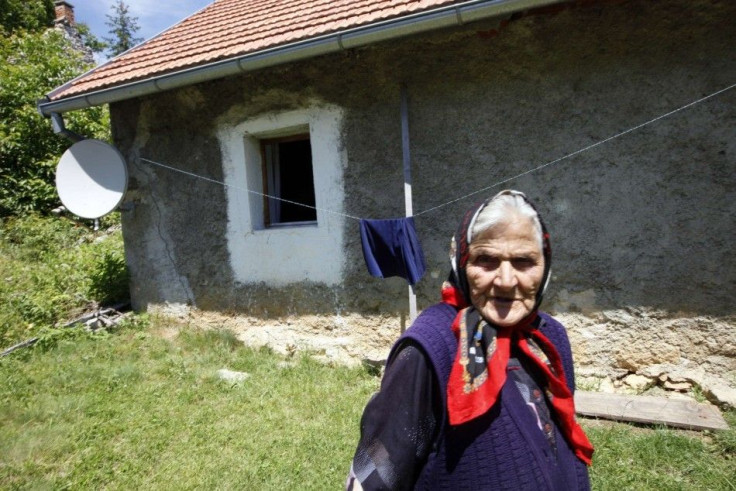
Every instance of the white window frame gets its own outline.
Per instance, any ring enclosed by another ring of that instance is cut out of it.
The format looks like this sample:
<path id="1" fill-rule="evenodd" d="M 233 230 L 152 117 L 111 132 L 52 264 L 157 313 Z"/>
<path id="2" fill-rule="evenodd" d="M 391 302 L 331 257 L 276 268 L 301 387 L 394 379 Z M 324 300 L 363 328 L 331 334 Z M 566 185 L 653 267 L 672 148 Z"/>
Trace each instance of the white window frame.
<path id="1" fill-rule="evenodd" d="M 235 125 L 222 125 L 217 133 L 223 156 L 223 168 L 227 194 L 228 223 L 227 242 L 234 279 L 243 284 L 264 282 L 275 287 L 302 281 L 308 281 L 336 285 L 342 283 L 344 264 L 344 210 L 343 170 L 347 164 L 347 157 L 341 141 L 343 111 L 334 106 L 322 106 L 287 112 L 266 114 Z M 260 143 L 262 139 L 293 135 L 301 132 L 309 134 L 312 151 L 312 164 L 317 222 L 296 222 L 287 226 L 266 227 L 264 221 L 263 176 Z"/>

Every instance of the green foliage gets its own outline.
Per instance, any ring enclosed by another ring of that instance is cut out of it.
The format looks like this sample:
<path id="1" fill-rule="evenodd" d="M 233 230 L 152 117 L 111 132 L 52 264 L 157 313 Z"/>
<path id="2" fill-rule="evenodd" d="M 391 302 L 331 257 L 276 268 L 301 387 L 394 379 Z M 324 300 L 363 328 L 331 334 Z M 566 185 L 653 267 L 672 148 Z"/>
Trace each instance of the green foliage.
<path id="1" fill-rule="evenodd" d="M 116 243 L 109 241 L 103 245 L 96 254 L 90 273 L 90 284 L 89 293 L 91 297 L 104 304 L 110 304 L 127 300 L 129 296 L 129 276 L 122 248 Z"/>
<path id="2" fill-rule="evenodd" d="M 34 349 L 39 349 L 43 351 L 48 351 L 52 349 L 62 342 L 73 342 L 87 335 L 89 331 L 78 327 L 70 328 L 58 328 L 44 327 L 38 334 L 36 343 L 33 345 Z"/>
<path id="3" fill-rule="evenodd" d="M 135 35 L 139 29 L 137 22 L 138 18 L 130 15 L 128 6 L 123 0 L 119 0 L 110 6 L 113 14 L 106 15 L 108 20 L 106 24 L 110 29 L 111 38 L 104 38 L 107 44 L 109 55 L 113 57 L 123 53 L 142 41 L 144 39 L 135 37 Z"/>
<path id="4" fill-rule="evenodd" d="M 0 295 L 0 346 L 8 346 L 35 336 L 45 328 L 49 328 L 79 316 L 84 310 L 100 303 L 125 301 L 128 297 L 127 271 L 123 259 L 122 237 L 118 226 L 94 233 L 87 227 L 62 218 L 28 215 L 4 220 L 0 226 Z"/>
<path id="5" fill-rule="evenodd" d="M 32 33 L 22 32 L 0 39 L 0 217 L 33 211 L 45 213 L 59 204 L 54 185 L 54 171 L 59 158 L 65 149 L 69 147 L 69 141 L 53 133 L 50 123 L 37 112 L 36 100 L 44 94 L 70 80 L 89 68 L 83 61 L 81 54 L 74 50 L 59 32 L 49 30 L 42 33 Z M 107 139 L 109 134 L 109 115 L 101 106 L 81 111 L 76 111 L 68 115 L 66 122 L 69 129 L 89 137 Z"/>
<path id="6" fill-rule="evenodd" d="M 91 31 L 89 27 L 86 23 L 78 22 L 77 21 L 76 26 L 77 31 L 82 39 L 84 45 L 91 49 L 94 53 L 99 53 L 108 48 L 107 43 L 99 40 Z"/>
<path id="7" fill-rule="evenodd" d="M 14 32 L 23 30 L 35 32 L 44 30 L 48 27 L 53 26 L 55 15 L 54 0 L 0 0 L 0 25 L 4 35 L 8 35 Z"/>

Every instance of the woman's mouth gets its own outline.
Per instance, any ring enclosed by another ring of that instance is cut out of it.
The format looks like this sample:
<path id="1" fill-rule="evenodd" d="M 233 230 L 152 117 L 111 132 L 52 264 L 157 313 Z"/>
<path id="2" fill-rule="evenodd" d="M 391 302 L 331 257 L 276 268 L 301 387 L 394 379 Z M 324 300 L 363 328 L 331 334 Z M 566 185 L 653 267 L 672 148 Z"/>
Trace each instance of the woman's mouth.
<path id="1" fill-rule="evenodd" d="M 495 297 L 491 297 L 492 301 L 497 302 L 495 303 L 503 304 L 507 305 L 512 303 L 515 299 L 515 298 L 502 297 L 494 296 Z"/>

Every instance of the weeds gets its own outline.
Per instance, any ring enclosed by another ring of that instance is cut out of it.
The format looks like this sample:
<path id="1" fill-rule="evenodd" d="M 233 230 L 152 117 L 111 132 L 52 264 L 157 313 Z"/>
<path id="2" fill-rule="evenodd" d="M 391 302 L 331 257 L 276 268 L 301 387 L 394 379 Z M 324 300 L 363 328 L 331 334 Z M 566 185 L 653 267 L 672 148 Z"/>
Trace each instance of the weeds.
<path id="1" fill-rule="evenodd" d="M 94 232 L 87 227 L 63 218 L 30 216 L 2 220 L 0 224 L 0 280 L 0 338 L 0 347 L 5 347 L 39 335 L 43 330 L 72 319 L 86 309 L 101 304 L 126 300 L 128 296 L 128 279 L 124 260 L 122 238 L 119 230 Z"/>

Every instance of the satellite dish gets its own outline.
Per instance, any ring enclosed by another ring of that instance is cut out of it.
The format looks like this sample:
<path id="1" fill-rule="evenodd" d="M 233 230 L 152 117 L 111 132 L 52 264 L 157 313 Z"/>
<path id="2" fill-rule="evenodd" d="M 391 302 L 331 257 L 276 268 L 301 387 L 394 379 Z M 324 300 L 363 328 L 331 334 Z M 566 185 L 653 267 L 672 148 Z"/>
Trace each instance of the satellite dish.
<path id="1" fill-rule="evenodd" d="M 84 218 L 98 218 L 114 210 L 121 202 L 127 188 L 128 175 L 125 161 L 119 151 L 112 146 L 99 140 L 89 139 L 77 142 L 64 152 L 57 167 L 56 174 L 56 185 L 59 196 L 65 207 L 74 214 Z"/>

